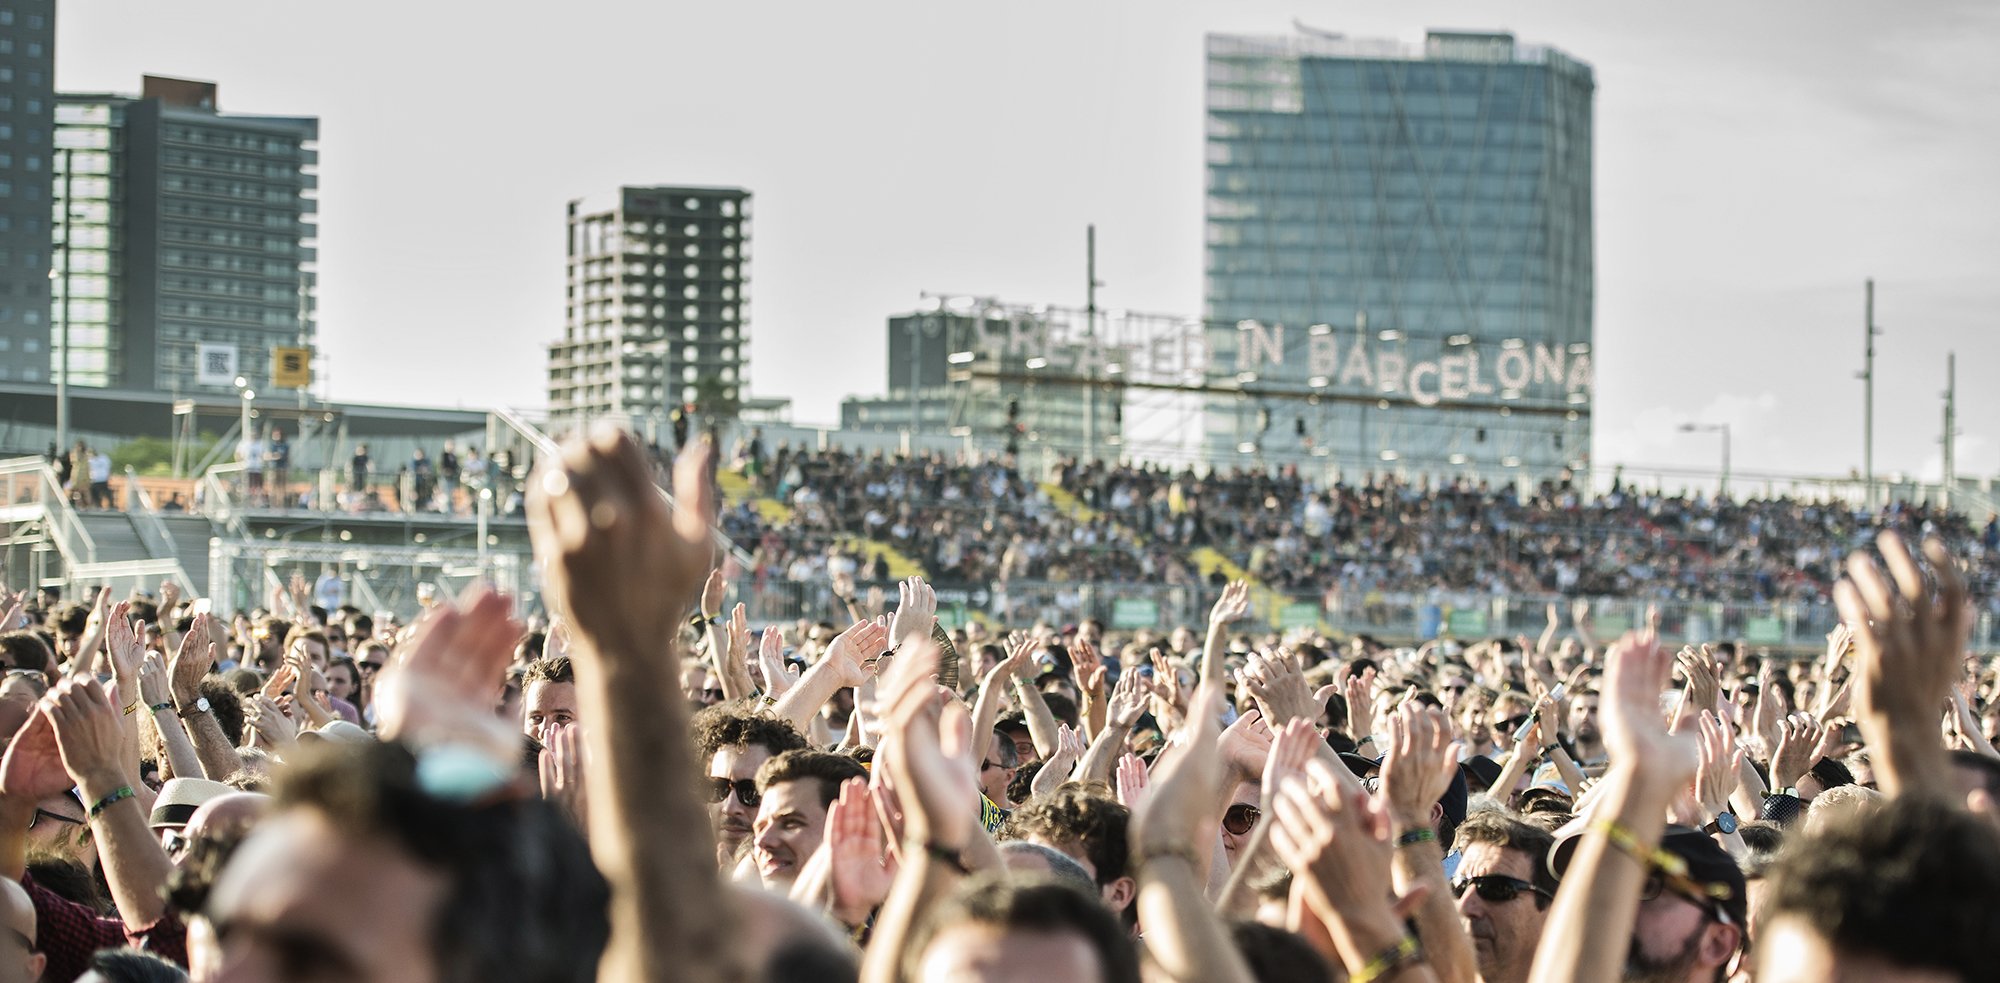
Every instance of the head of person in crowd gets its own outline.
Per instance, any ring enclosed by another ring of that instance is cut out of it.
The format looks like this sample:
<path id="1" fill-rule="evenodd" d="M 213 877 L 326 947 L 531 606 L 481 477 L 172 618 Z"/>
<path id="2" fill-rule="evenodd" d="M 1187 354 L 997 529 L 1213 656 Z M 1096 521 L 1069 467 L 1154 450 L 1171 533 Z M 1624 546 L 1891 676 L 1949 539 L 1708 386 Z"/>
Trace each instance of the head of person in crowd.
<path id="1" fill-rule="evenodd" d="M 1129 869 L 1129 840 L 1130 810 L 1110 796 L 1106 790 L 1078 784 L 1066 784 L 1047 795 L 1032 800 L 1010 815 L 1001 836 L 1036 843 L 1063 853 L 1085 868 L 1098 890 L 1102 903 L 1115 913 L 1126 915 L 1136 897 L 1136 882 Z"/>
<path id="2" fill-rule="evenodd" d="M 717 706 L 695 713 L 691 724 L 698 767 L 703 769 L 702 800 L 707 804 L 712 827 L 717 837 L 719 861 L 730 864 L 748 842 L 761 800 L 756 780 L 759 768 L 771 758 L 784 752 L 808 748 L 806 738 L 787 722 L 737 706 Z"/>
<path id="3" fill-rule="evenodd" d="M 1097 899 L 1061 883 L 1038 880 L 1016 880 L 991 875 L 967 881 L 926 920 L 904 954 L 904 978 L 914 980 L 973 980 L 1002 981 L 1063 980 L 1072 983 L 1136 983 L 1140 979 L 1136 951 L 1118 920 Z"/>
<path id="4" fill-rule="evenodd" d="M 374 624 L 373 618 L 368 614 L 357 611 L 349 615 L 345 620 L 346 632 L 350 645 L 358 645 L 373 638 Z"/>
<path id="5" fill-rule="evenodd" d="M 1573 736 L 1578 754 L 1582 756 L 1582 762 L 1595 761 L 1602 757 L 1604 752 L 1599 721 L 1600 696 L 1594 683 L 1581 686 L 1578 691 L 1570 696 L 1567 726 L 1568 733 Z"/>
<path id="6" fill-rule="evenodd" d="M 212 800 L 232 794 L 231 787 L 223 783 L 195 777 L 175 777 L 163 785 L 148 818 L 148 826 L 165 841 L 170 836 L 178 839 L 187 826 L 190 820 L 201 807 Z"/>
<path id="7" fill-rule="evenodd" d="M 33 670 L 41 672 L 47 677 L 52 677 L 56 668 L 53 652 L 41 635 L 33 631 L 19 630 L 0 633 L 0 671 Z"/>
<path id="8" fill-rule="evenodd" d="M 579 722 L 578 707 L 573 665 L 567 656 L 556 656 L 539 659 L 529 665 L 522 676 L 523 718 L 523 731 L 546 745 L 551 743 L 552 728 Z"/>
<path id="9" fill-rule="evenodd" d="M 1232 941 L 1257 983 L 1287 983 L 1299 980 L 1330 980 L 1335 978 L 1332 964 L 1297 932 L 1256 921 L 1238 921 L 1229 926 Z"/>
<path id="10" fill-rule="evenodd" d="M 0 943 L 0 983 L 33 983 L 40 979 L 46 965 L 46 957 L 40 950 L 36 906 L 21 884 L 9 878 L 0 878 L 0 931 L 5 937 Z"/>
<path id="11" fill-rule="evenodd" d="M 77 978 L 77 983 L 185 983 L 189 978 L 187 972 L 173 962 L 153 953 L 136 948 L 103 949 L 93 954 L 84 973 Z"/>
<path id="12" fill-rule="evenodd" d="M 29 720 L 35 711 L 37 701 L 47 692 L 49 685 L 45 673 L 32 669 L 9 669 L 0 675 L 0 746 L 4 746 Z"/>
<path id="13" fill-rule="evenodd" d="M 48 623 L 54 630 L 56 641 L 56 654 L 58 661 L 66 665 L 72 662 L 77 656 L 88 628 L 91 611 L 89 606 L 71 601 L 56 608 Z"/>
<path id="14" fill-rule="evenodd" d="M 295 626 L 288 632 L 284 642 L 284 651 L 287 658 L 304 655 L 313 669 L 323 671 L 332 655 L 331 644 L 325 632 L 309 625 L 301 624 Z"/>
<path id="15" fill-rule="evenodd" d="M 1012 808 L 1013 801 L 1009 793 L 1009 788 L 1022 764 L 1016 745 L 1006 733 L 997 729 L 981 764 L 979 776 L 980 790 L 987 799 L 1002 808 Z"/>
<path id="16" fill-rule="evenodd" d="M 1012 715 L 999 721 L 996 728 L 1000 736 L 995 736 L 998 741 L 1002 736 L 1013 744 L 1015 749 L 1016 767 L 1041 758 L 1033 740 L 1031 732 L 1025 721 L 1019 715 Z"/>
<path id="17" fill-rule="evenodd" d="M 1224 812 L 1221 825 L 1223 845 L 1227 856 L 1234 865 L 1241 851 L 1251 842 L 1253 831 L 1262 813 L 1260 803 L 1262 798 L 1259 783 L 1243 781 L 1236 783 Z"/>
<path id="18" fill-rule="evenodd" d="M 1557 884 L 1546 862 L 1555 839 L 1547 832 L 1492 810 L 1473 813 L 1458 828 L 1453 848 L 1461 856 L 1450 888 L 1457 897 L 1457 907 L 1473 943 L 1482 983 L 1521 983 L 1527 979 Z"/>
<path id="19" fill-rule="evenodd" d="M 247 666 L 267 674 L 276 670 L 285 655 L 287 642 L 295 626 L 288 620 L 268 616 L 255 621 L 250 632 L 251 648 L 243 660 Z"/>
<path id="20" fill-rule="evenodd" d="M 1016 840 L 999 844 L 998 849 L 1003 863 L 1010 872 L 1047 878 L 1064 883 L 1087 894 L 1095 894 L 1098 890 L 1088 871 L 1079 863 L 1064 853 L 1038 843 Z"/>
<path id="21" fill-rule="evenodd" d="M 29 849 L 34 852 L 83 861 L 94 859 L 94 846 L 86 807 L 74 789 L 44 797 L 38 802 L 26 834 Z"/>
<path id="22" fill-rule="evenodd" d="M 579 835 L 556 807 L 539 799 L 432 791 L 414 753 L 391 741 L 349 745 L 328 742 L 299 752 L 284 779 L 275 810 L 238 848 L 208 896 L 205 914 L 214 927 L 218 983 L 298 977 L 303 953 L 316 973 L 347 980 L 419 980 L 449 983 L 495 979 L 592 982 L 608 935 L 608 890 Z"/>
<path id="23" fill-rule="evenodd" d="M 364 687 L 371 690 L 381 671 L 387 666 L 392 655 L 392 648 L 386 643 L 379 640 L 369 640 L 357 644 L 354 649 L 355 661 Z"/>
<path id="24" fill-rule="evenodd" d="M 1687 868 L 1685 877 L 1671 877 L 1653 868 L 1642 886 L 1640 902 L 1623 978 L 1631 983 L 1711 983 L 1730 967 L 1745 945 L 1748 904 L 1745 878 L 1738 864 L 1712 837 L 1698 830 L 1670 825 L 1661 841 L 1661 849 L 1680 858 Z M 1550 852 L 1550 869 L 1560 878 L 1574 850 L 1581 829 L 1574 824 Z"/>
<path id="25" fill-rule="evenodd" d="M 819 849 L 824 833 L 828 808 L 839 795 L 841 784 L 851 778 L 865 779 L 868 771 L 850 756 L 809 750 L 793 750 L 772 757 L 758 768 L 755 781 L 760 800 L 752 828 L 755 863 L 764 885 L 776 889 L 788 889 L 808 859 Z"/>
<path id="26" fill-rule="evenodd" d="M 1961 794 L 1969 796 L 1973 791 L 1983 791 L 2000 804 L 2000 759 L 1963 748 L 1951 750 L 1950 757 L 1954 774 L 1959 782 Z"/>
<path id="27" fill-rule="evenodd" d="M 360 709 L 366 705 L 363 695 L 360 670 L 353 659 L 343 654 L 332 658 L 326 667 L 325 674 L 328 695 Z"/>
<path id="28" fill-rule="evenodd" d="M 1915 796 L 1893 798 L 1867 815 L 1851 813 L 1833 818 L 1778 855 L 1761 905 L 1757 949 L 1759 983 L 1802 983 L 1821 980 L 1864 980 L 1892 983 L 1945 980 L 1973 981 L 1994 978 L 1993 940 L 2000 937 L 2000 841 L 1991 824 L 1948 802 Z"/>

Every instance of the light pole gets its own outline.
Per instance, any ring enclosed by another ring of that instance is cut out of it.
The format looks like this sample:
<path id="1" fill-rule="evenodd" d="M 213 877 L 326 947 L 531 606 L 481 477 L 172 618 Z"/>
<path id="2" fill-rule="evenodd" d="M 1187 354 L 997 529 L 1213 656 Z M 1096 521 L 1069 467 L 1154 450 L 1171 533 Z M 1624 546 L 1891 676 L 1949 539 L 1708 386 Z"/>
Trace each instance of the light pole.
<path id="1" fill-rule="evenodd" d="M 63 257 L 60 269 L 62 300 L 60 305 L 61 323 L 58 339 L 57 376 L 56 439 L 58 453 L 67 452 L 69 421 L 68 377 L 70 362 L 70 316 L 72 233 L 73 199 L 72 195 L 73 151 L 65 147 L 61 152 L 63 164 L 62 200 L 63 204 L 62 239 Z"/>
<path id="2" fill-rule="evenodd" d="M 252 402 L 256 395 L 254 389 L 250 388 L 247 378 L 239 375 L 234 380 L 234 384 L 238 390 L 241 399 L 240 416 L 240 446 L 246 469 L 249 464 L 249 456 L 252 452 Z"/>
<path id="3" fill-rule="evenodd" d="M 1719 497 L 1727 497 L 1731 465 L 1730 458 L 1730 428 L 1727 423 L 1715 424 L 1702 424 L 1690 422 L 1680 425 L 1679 430 L 1683 432 L 1704 432 L 1719 433 L 1721 437 L 1721 471 L 1719 483 Z"/>

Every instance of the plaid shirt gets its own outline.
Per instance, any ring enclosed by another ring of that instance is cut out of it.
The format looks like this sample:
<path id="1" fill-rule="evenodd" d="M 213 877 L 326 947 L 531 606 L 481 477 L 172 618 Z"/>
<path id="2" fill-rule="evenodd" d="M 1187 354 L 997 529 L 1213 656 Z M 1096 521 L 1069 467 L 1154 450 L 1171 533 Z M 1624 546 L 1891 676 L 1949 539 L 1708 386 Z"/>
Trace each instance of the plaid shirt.
<path id="1" fill-rule="evenodd" d="M 154 923 L 134 930 L 120 919 L 99 917 L 93 909 L 64 898 L 34 882 L 32 875 L 24 875 L 20 881 L 32 899 L 37 914 L 37 948 L 48 957 L 42 983 L 71 983 L 85 971 L 91 956 L 101 949 L 129 946 L 145 949 L 185 967 L 187 962 L 185 926 L 172 913 L 165 914 Z"/>

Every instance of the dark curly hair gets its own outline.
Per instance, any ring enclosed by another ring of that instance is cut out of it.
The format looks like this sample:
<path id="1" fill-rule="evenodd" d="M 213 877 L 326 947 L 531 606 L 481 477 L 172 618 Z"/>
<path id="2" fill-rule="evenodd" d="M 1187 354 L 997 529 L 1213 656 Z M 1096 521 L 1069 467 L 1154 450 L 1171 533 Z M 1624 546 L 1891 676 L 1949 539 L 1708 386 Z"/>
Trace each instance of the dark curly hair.
<path id="1" fill-rule="evenodd" d="M 765 748 L 773 756 L 789 751 L 808 748 L 808 743 L 804 736 L 787 721 L 753 712 L 746 703 L 736 702 L 708 707 L 696 713 L 690 721 L 697 754 L 697 768 L 705 769 L 719 748 L 740 745 L 753 745 Z"/>
<path id="2" fill-rule="evenodd" d="M 1032 800 L 1011 815 L 1002 830 L 1002 839 L 1038 839 L 1049 844 L 1076 844 L 1091 862 L 1099 886 L 1108 885 L 1127 875 L 1129 864 L 1128 831 L 1131 811 L 1097 787 L 1081 784 L 1065 784 L 1047 795 Z"/>
<path id="3" fill-rule="evenodd" d="M 538 681 L 544 681 L 552 683 L 574 683 L 574 669 L 571 659 L 566 656 L 556 656 L 536 659 L 527 665 L 522 677 L 521 684 L 524 691 L 531 684 Z"/>
<path id="4" fill-rule="evenodd" d="M 1784 847 L 1770 874 L 1772 886 L 1763 906 L 1762 924 L 1773 925 L 1780 919 L 1796 919 L 1831 946 L 1850 953 L 1870 955 L 1899 968 L 1941 970 L 1965 980 L 1991 978 L 1991 941 L 2000 937 L 2000 839 L 1982 820 L 1947 802 L 1902 795 L 1867 813 L 1841 814 L 1816 831 Z"/>

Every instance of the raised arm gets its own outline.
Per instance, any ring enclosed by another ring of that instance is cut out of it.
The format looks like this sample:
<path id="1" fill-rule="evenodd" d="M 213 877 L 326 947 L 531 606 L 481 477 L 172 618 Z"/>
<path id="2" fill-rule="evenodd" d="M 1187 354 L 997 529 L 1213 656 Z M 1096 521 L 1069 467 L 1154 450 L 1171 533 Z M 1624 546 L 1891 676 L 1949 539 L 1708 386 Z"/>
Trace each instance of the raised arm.
<path id="1" fill-rule="evenodd" d="M 1697 754 L 1693 737 L 1670 735 L 1660 713 L 1659 695 L 1671 679 L 1672 655 L 1649 633 L 1627 633 L 1607 654 L 1608 665 L 1602 696 L 1602 731 L 1611 759 L 1590 824 L 1580 840 L 1546 920 L 1544 933 L 1530 975 L 1530 983 L 1611 983 L 1621 977 L 1637 914 L 1640 896 L 1665 829 L 1666 810 L 1679 789 L 1696 776 Z"/>
<path id="2" fill-rule="evenodd" d="M 1229 624 L 1243 616 L 1248 611 L 1248 587 L 1245 581 L 1237 580 L 1228 583 L 1210 613 L 1199 675 L 1201 681 L 1217 679 L 1226 649 Z"/>
<path id="3" fill-rule="evenodd" d="M 1965 584 L 1952 557 L 1938 539 L 1927 540 L 1922 548 L 1936 582 L 1935 600 L 1914 556 L 1898 534 L 1885 531 L 1877 542 L 1890 574 L 1860 552 L 1848 560 L 1848 578 L 1836 586 L 1836 603 L 1853 634 L 1857 665 L 1854 695 L 1857 722 L 1872 753 L 1871 759 L 1882 790 L 1891 795 L 1919 794 L 1960 800 L 1937 722 L 1958 673 L 1967 635 Z"/>
<path id="4" fill-rule="evenodd" d="M 194 747 L 178 716 L 174 712 L 174 704 L 166 665 L 157 653 L 149 653 L 143 661 L 139 676 L 140 695 L 143 706 L 140 712 L 159 735 L 165 752 L 165 765 L 171 776 L 200 776 L 203 772 Z"/>
<path id="5" fill-rule="evenodd" d="M 1005 656 L 983 680 L 972 712 L 972 745 L 974 756 L 983 761 L 993 739 L 993 729 L 1005 700 L 1005 695 L 1010 680 L 1026 672 L 1031 663 L 1032 645 L 1024 634 L 1016 633 L 1003 643 Z"/>
<path id="6" fill-rule="evenodd" d="M 696 772 L 683 701 L 659 698 L 675 686 L 678 667 L 672 640 L 699 591 L 711 554 L 713 489 L 705 470 L 710 448 L 706 439 L 693 442 L 680 455 L 672 477 L 678 508 L 672 514 L 656 491 L 645 456 L 628 435 L 599 432 L 585 442 L 571 442 L 533 483 L 528 512 L 536 555 L 543 563 L 549 590 L 569 620 L 585 736 L 591 852 L 611 885 L 611 937 L 598 967 L 603 981 L 713 981 L 742 979 L 739 948 L 730 936 L 734 914 L 715 871 L 714 846 L 705 810 L 692 793 Z"/>
<path id="7" fill-rule="evenodd" d="M 1187 719 L 1185 741 L 1154 778 L 1146 807 L 1133 821 L 1133 868 L 1138 874 L 1137 910 L 1146 930 L 1147 952 L 1165 976 L 1178 981 L 1251 981 L 1250 971 L 1207 898 L 1205 872 L 1208 852 L 1221 819 L 1214 790 L 1222 784 L 1225 768 L 1218 750 L 1222 695 L 1219 681 L 1197 687 Z"/>
<path id="8" fill-rule="evenodd" d="M 1470 983 L 1478 975 L 1475 954 L 1444 875 L 1445 847 L 1435 836 L 1435 809 L 1456 775 L 1459 745 L 1452 740 L 1448 720 L 1442 711 L 1407 702 L 1390 719 L 1393 744 L 1381 763 L 1381 793 L 1387 807 L 1397 845 L 1393 861 L 1394 887 L 1400 895 L 1424 894 L 1414 914 L 1418 935 L 1423 939 L 1430 963 L 1440 980 L 1446 983 Z"/>
<path id="9" fill-rule="evenodd" d="M 888 633 L 874 621 L 856 622 L 832 641 L 823 657 L 780 697 L 772 709 L 774 715 L 791 723 L 802 732 L 821 707 L 841 689 L 860 686 L 867 678 L 875 660 L 881 653 Z"/>
<path id="10" fill-rule="evenodd" d="M 228 740 L 200 692 L 200 683 L 213 664 L 216 650 L 212 615 L 198 615 L 169 667 L 171 691 L 176 713 L 185 724 L 204 776 L 219 782 L 241 768 L 241 759 Z"/>
<path id="11" fill-rule="evenodd" d="M 1123 752 L 1134 727 L 1145 711 L 1149 697 L 1136 669 L 1127 669 L 1114 685 L 1108 704 L 1104 727 L 1094 737 L 1077 769 L 1077 778 L 1082 781 L 1111 781 L 1113 768 Z"/>
<path id="12" fill-rule="evenodd" d="M 144 930 L 158 921 L 166 911 L 162 890 L 173 865 L 147 823 L 147 815 L 141 808 L 122 760 L 123 740 L 120 713 L 94 678 L 70 678 L 51 690 L 39 707 L 53 725 L 62 761 L 86 803 L 101 865 L 121 919 L 133 930 Z"/>
<path id="13" fill-rule="evenodd" d="M 1013 676 L 1012 683 L 1016 699 L 1021 708 L 1033 743 L 1039 755 L 1045 759 L 1054 754 L 1058 746 L 1057 722 L 1043 695 L 1026 674 Z"/>

